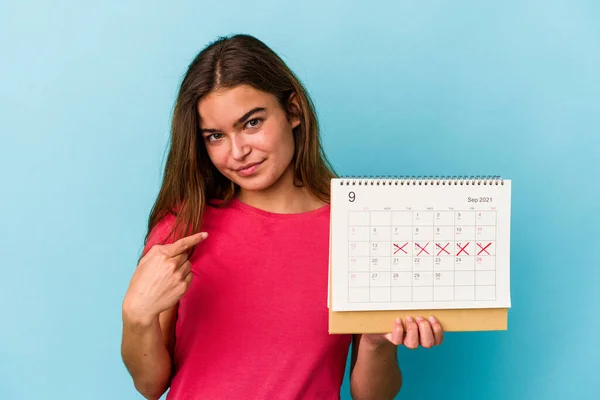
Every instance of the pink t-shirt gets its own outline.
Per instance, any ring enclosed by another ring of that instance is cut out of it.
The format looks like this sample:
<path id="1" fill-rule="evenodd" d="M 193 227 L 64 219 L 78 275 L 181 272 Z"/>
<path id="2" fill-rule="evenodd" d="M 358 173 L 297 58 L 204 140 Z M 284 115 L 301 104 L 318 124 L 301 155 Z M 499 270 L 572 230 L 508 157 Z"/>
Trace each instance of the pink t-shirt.
<path id="1" fill-rule="evenodd" d="M 188 291 L 180 301 L 176 330 L 174 373 L 167 400 L 193 399 L 339 399 L 351 339 L 351 335 L 329 335 L 328 329 L 327 288 L 330 209 L 329 205 L 310 212 L 295 214 L 277 214 L 264 211 L 235 200 L 223 210 L 206 206 L 202 229 L 210 234 L 199 246 L 191 259 L 194 278 Z M 174 216 L 163 218 L 152 234 L 147 248 L 166 235 L 174 221 Z"/>

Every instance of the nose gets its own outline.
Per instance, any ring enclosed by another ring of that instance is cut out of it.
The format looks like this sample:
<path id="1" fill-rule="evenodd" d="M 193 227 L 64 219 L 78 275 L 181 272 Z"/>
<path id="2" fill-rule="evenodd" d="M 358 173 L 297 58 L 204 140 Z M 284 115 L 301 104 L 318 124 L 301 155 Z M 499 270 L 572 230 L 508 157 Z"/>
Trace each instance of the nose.
<path id="1" fill-rule="evenodd" d="M 232 145 L 231 152 L 233 158 L 237 161 L 243 160 L 250 152 L 251 148 L 242 135 L 235 135 L 231 141 Z"/>

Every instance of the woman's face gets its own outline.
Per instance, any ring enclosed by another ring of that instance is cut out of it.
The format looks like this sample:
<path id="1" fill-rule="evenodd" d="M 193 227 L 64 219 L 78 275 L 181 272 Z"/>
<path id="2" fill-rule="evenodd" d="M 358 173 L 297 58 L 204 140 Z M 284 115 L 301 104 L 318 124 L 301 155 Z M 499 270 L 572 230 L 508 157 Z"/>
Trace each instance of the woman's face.
<path id="1" fill-rule="evenodd" d="M 239 185 L 242 189 L 254 191 L 267 189 L 283 177 L 290 166 L 294 152 L 294 139 L 292 130 L 300 123 L 298 119 L 288 120 L 287 115 L 275 96 L 246 85 L 213 92 L 202 98 L 198 105 L 201 132 L 209 156 L 214 165 L 223 175 Z"/>

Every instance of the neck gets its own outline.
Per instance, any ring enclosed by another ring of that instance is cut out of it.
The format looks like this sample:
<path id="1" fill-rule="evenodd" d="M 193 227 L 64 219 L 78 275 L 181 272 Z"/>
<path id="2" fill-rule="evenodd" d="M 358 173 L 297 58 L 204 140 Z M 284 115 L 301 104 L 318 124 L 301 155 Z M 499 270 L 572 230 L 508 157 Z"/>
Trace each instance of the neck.
<path id="1" fill-rule="evenodd" d="M 324 205 L 325 203 L 313 196 L 306 187 L 295 187 L 294 182 L 293 165 L 291 165 L 277 182 L 265 190 L 257 191 L 250 191 L 241 189 L 237 197 L 241 201 L 249 205 L 269 212 L 286 214 L 291 213 L 298 213 L 312 211 Z"/>

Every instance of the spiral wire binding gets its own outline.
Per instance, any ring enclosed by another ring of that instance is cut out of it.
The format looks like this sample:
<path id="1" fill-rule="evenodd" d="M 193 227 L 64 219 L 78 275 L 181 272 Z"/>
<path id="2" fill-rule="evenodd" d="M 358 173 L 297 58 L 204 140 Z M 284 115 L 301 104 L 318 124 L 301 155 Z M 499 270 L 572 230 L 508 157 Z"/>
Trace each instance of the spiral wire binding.
<path id="1" fill-rule="evenodd" d="M 451 185 L 504 185 L 502 177 L 493 175 L 473 176 L 388 176 L 369 175 L 365 176 L 340 176 L 340 185 L 352 186 L 357 185 L 385 186 L 422 185 L 426 186 Z"/>

